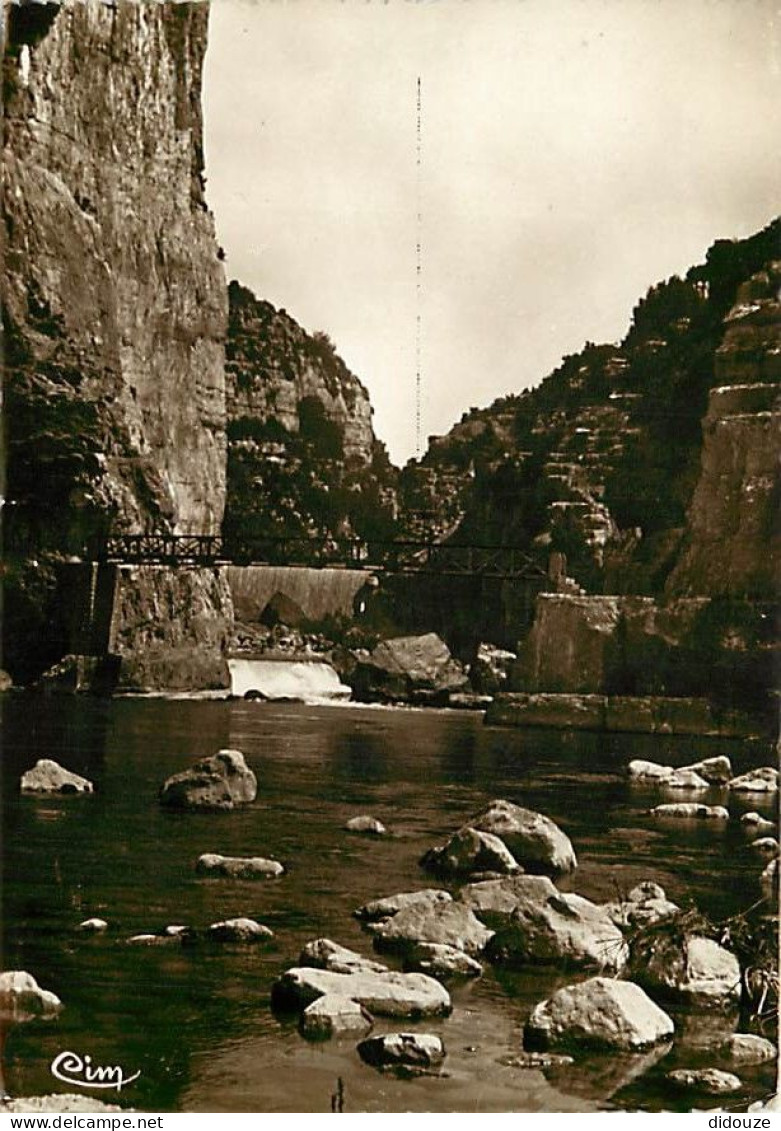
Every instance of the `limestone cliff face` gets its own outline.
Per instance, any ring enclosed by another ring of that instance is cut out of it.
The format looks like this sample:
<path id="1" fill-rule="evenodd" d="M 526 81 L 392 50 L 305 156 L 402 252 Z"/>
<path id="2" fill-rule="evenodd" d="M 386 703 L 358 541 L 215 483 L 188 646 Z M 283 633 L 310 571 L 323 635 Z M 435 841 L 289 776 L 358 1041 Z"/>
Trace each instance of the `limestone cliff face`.
<path id="1" fill-rule="evenodd" d="M 207 3 L 85 3 L 10 6 L 4 66 L 5 110 L 4 195 L 6 249 L 3 297 L 7 330 L 6 391 L 10 424 L 8 475 L 15 533 L 53 550 L 73 550 L 106 528 L 217 532 L 225 495 L 224 339 L 227 319 L 225 282 L 203 189 L 200 90 L 209 11 Z"/>
<path id="2" fill-rule="evenodd" d="M 392 527 L 395 502 L 393 487 L 394 473 L 383 448 L 374 436 L 371 407 L 366 389 L 344 363 L 325 333 L 309 334 L 284 311 L 256 298 L 248 289 L 233 281 L 229 288 L 230 312 L 227 346 L 226 391 L 228 426 L 228 494 L 224 531 L 231 543 L 238 547 L 264 537 L 329 538 L 372 533 Z"/>
<path id="3" fill-rule="evenodd" d="M 781 283 L 781 262 L 775 261 L 739 288 L 736 303 L 726 321 L 726 333 L 716 355 L 716 378 L 720 385 L 712 390 L 704 423 L 701 471 L 690 509 L 686 545 L 667 586 L 672 593 L 704 593 L 727 596 L 746 596 L 769 600 L 777 596 L 781 565 L 781 530 L 779 526 L 781 499 L 781 388 L 781 303 L 778 296 Z"/>

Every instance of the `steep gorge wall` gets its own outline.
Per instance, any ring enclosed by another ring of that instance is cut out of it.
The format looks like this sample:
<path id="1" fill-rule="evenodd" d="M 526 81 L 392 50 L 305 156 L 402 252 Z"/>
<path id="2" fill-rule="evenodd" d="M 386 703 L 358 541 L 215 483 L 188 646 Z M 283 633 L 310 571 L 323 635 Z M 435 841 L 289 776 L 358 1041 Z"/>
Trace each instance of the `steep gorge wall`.
<path id="1" fill-rule="evenodd" d="M 224 343 L 227 326 L 227 292 L 211 217 L 204 198 L 200 77 L 207 43 L 208 3 L 73 2 L 7 6 L 4 70 L 4 168 L 5 274 L 2 293 L 6 338 L 4 392 L 8 425 L 5 545 L 11 556 L 5 575 L 4 662 L 18 679 L 29 679 L 60 654 L 62 614 L 55 588 L 59 560 L 92 547 L 109 530 L 217 533 L 225 506 L 225 422 Z M 227 682 L 224 656 L 233 616 L 226 582 L 211 571 L 149 570 L 124 571 L 118 588 L 113 647 L 123 659 L 123 682 L 146 687 L 206 687 Z M 197 670 L 186 677 L 182 666 L 186 651 L 198 651 Z"/>
<path id="2" fill-rule="evenodd" d="M 227 318 L 225 282 L 203 190 L 200 91 L 207 32 L 208 3 L 105 4 L 90 0 L 81 4 L 10 6 L 4 70 L 5 105 L 4 206 L 6 239 L 3 299 L 7 331 L 6 392 L 9 420 L 8 492 L 14 503 L 13 532 L 56 550 L 74 549 L 106 528 L 217 532 L 222 517 L 225 494 L 224 340 Z"/>

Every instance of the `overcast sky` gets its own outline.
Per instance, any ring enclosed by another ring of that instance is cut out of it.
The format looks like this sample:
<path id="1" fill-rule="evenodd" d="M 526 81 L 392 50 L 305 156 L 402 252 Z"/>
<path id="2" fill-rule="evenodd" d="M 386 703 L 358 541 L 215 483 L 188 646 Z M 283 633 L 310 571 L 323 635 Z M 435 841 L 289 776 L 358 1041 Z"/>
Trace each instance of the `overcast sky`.
<path id="1" fill-rule="evenodd" d="M 422 436 L 444 432 L 470 407 L 535 384 L 586 341 L 613 341 L 623 336 L 634 304 L 650 285 L 699 261 L 714 238 L 746 236 L 777 214 L 781 169 L 781 8 L 776 0 L 449 0 L 369 2 L 350 0 L 212 0 L 204 95 L 208 196 L 227 257 L 227 272 L 313 330 L 325 330 L 371 393 L 377 431 L 398 463 L 415 454 L 416 314 L 422 314 Z M 419 181 L 416 94 L 418 76 L 422 92 Z M 421 244 L 421 289 L 415 285 L 418 231 Z"/>

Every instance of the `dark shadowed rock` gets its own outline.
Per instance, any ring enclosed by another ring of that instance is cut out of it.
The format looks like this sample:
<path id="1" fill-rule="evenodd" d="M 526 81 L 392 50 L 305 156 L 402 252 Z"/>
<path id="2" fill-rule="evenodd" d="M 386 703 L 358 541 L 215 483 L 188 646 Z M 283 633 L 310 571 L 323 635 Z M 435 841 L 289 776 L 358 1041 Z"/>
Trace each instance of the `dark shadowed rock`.
<path id="1" fill-rule="evenodd" d="M 518 871 L 518 865 L 512 854 L 500 838 L 492 834 L 465 827 L 453 835 L 445 845 L 431 849 L 425 853 L 420 862 L 423 868 L 444 876 L 468 876 L 487 872 L 509 874 Z"/>
<path id="2" fill-rule="evenodd" d="M 394 1033 L 365 1039 L 358 1046 L 358 1051 L 361 1057 L 366 1063 L 379 1068 L 403 1066 L 426 1069 L 437 1067 L 443 1062 L 446 1054 L 442 1041 L 438 1036 L 424 1033 Z"/>
<path id="3" fill-rule="evenodd" d="M 400 911 L 388 921 L 379 925 L 374 935 L 374 945 L 379 949 L 389 949 L 406 950 L 419 943 L 433 943 L 451 947 L 473 956 L 480 955 L 493 937 L 493 932 L 485 927 L 467 906 L 452 901 L 431 906 L 412 905 Z"/>
<path id="4" fill-rule="evenodd" d="M 243 754 L 236 750 L 221 750 L 217 754 L 194 763 L 190 768 L 168 778 L 160 789 L 159 800 L 162 805 L 173 808 L 213 810 L 230 810 L 236 806 L 254 801 L 257 793 L 257 781 L 253 772 L 247 767 Z"/>
<path id="5" fill-rule="evenodd" d="M 387 829 L 380 821 L 369 815 L 358 815 L 348 820 L 345 825 L 346 831 L 357 834 L 380 836 L 387 834 Z"/>
<path id="6" fill-rule="evenodd" d="M 731 1073 L 712 1068 L 702 1069 L 680 1069 L 672 1071 L 666 1074 L 665 1078 L 670 1084 L 679 1089 L 684 1089 L 708 1095 L 728 1095 L 740 1091 L 742 1087 L 742 1082 L 738 1077 Z"/>
<path id="7" fill-rule="evenodd" d="M 515 653 L 501 649 L 491 644 L 480 643 L 469 671 L 470 682 L 475 691 L 484 695 L 492 696 L 506 688 L 510 671 L 517 658 Z"/>
<path id="8" fill-rule="evenodd" d="M 427 1016 L 448 1014 L 451 1010 L 450 997 L 444 986 L 429 976 L 418 973 L 403 974 L 392 971 L 380 973 L 361 971 L 345 974 L 305 967 L 296 967 L 285 972 L 272 988 L 272 1001 L 277 1008 L 303 1010 L 307 1005 L 326 994 L 344 996 L 360 1003 L 372 1014 L 413 1018 Z"/>
<path id="9" fill-rule="evenodd" d="M 357 909 L 354 913 L 355 917 L 366 922 L 373 922 L 390 918 L 406 907 L 452 902 L 452 896 L 446 891 L 439 889 L 424 889 L 416 891 L 405 892 L 371 901 Z"/>
<path id="10" fill-rule="evenodd" d="M 26 793 L 61 794 L 92 793 L 94 789 L 92 782 L 85 778 L 69 771 L 51 759 L 40 759 L 31 770 L 26 771 L 22 776 L 20 784 L 21 792 Z"/>
<path id="11" fill-rule="evenodd" d="M 482 975 L 483 969 L 480 963 L 462 950 L 449 945 L 430 943 L 418 943 L 405 953 L 404 962 L 404 970 L 416 970 L 437 977 L 474 977 Z"/>
<path id="12" fill-rule="evenodd" d="M 19 1021 L 34 1017 L 50 1017 L 60 1012 L 63 1007 L 59 998 L 52 992 L 42 989 L 32 975 L 25 971 L 7 971 L 0 974 L 0 1016 L 7 1020 Z"/>
<path id="13" fill-rule="evenodd" d="M 346 1034 L 364 1033 L 371 1029 L 373 1022 L 370 1014 L 356 1001 L 341 995 L 326 994 L 318 998 L 305 1008 L 301 1016 L 300 1025 L 302 1034 L 310 1039 L 325 1039 Z"/>
<path id="14" fill-rule="evenodd" d="M 563 962 L 570 966 L 619 972 L 628 961 L 628 950 L 621 931 L 614 923 L 605 908 L 575 894 L 558 892 L 542 900 L 532 897 L 519 897 L 513 910 L 490 944 L 489 953 L 493 959 L 514 964 L 533 963 L 552 964 Z"/>
<path id="15" fill-rule="evenodd" d="M 779 853 L 779 842 L 773 837 L 760 837 L 750 843 L 750 848 L 752 852 L 766 860 L 772 860 L 778 857 Z"/>
<path id="16" fill-rule="evenodd" d="M 213 923 L 208 929 L 209 938 L 216 942 L 260 943 L 268 941 L 274 937 L 272 932 L 268 927 L 248 918 L 236 918 Z"/>
<path id="17" fill-rule="evenodd" d="M 636 984 L 603 977 L 594 977 L 584 982 L 564 987 L 536 1006 L 525 1026 L 524 1041 L 527 1048 L 586 1048 L 631 1051 L 639 1050 L 672 1038 L 674 1029 L 672 1020 Z"/>
<path id="18" fill-rule="evenodd" d="M 196 870 L 200 875 L 216 876 L 246 880 L 261 879 L 282 875 L 285 870 L 281 863 L 273 859 L 258 857 L 228 857 L 212 853 L 207 853 L 200 856 L 196 863 Z"/>
<path id="19" fill-rule="evenodd" d="M 472 828 L 495 835 L 503 841 L 516 861 L 528 871 L 548 873 L 563 873 L 571 871 L 577 867 L 577 861 L 570 839 L 552 820 L 540 813 L 526 809 L 505 800 L 495 800 L 473 818 L 469 823 Z"/>
<path id="20" fill-rule="evenodd" d="M 379 972 L 386 972 L 388 968 L 326 938 L 319 938 L 306 943 L 299 957 L 300 966 L 329 970 L 338 973 L 352 973 L 360 971 Z"/>

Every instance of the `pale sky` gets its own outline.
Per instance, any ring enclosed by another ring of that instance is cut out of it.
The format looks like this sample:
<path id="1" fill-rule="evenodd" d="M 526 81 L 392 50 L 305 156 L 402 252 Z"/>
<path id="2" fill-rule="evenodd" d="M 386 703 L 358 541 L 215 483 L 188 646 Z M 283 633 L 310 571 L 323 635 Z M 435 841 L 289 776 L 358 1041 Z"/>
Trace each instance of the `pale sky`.
<path id="1" fill-rule="evenodd" d="M 533 385 L 587 341 L 618 341 L 627 328 L 633 305 L 651 284 L 700 262 L 713 239 L 750 235 L 777 214 L 781 172 L 781 4 L 773 0 L 391 0 L 212 0 L 204 90 L 208 198 L 227 257 L 226 271 L 309 329 L 328 331 L 343 358 L 369 389 L 376 431 L 397 463 L 415 454 L 416 316 L 421 313 L 422 436 L 443 433 L 469 408 Z M 418 187 L 416 85 L 421 78 L 420 191 Z M 417 232 L 421 237 L 421 288 L 416 287 Z"/>

